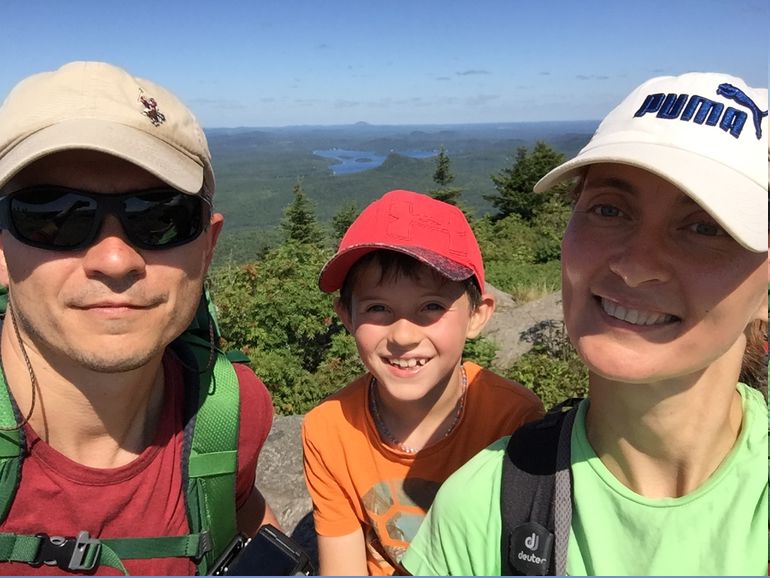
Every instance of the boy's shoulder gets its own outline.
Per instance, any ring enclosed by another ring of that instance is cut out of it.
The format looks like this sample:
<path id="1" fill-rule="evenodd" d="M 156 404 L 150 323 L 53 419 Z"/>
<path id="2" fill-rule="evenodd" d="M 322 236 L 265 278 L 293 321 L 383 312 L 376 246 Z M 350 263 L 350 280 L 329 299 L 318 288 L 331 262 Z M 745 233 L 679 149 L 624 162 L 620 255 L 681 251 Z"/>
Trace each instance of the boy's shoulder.
<path id="1" fill-rule="evenodd" d="M 366 410 L 367 389 L 370 379 L 370 374 L 366 373 L 327 397 L 305 415 L 304 420 L 304 428 L 315 427 L 323 427 L 327 428 L 332 424 L 342 421 L 350 424 L 364 418 Z"/>
<path id="2" fill-rule="evenodd" d="M 501 397 L 517 401 L 523 405 L 535 407 L 542 409 L 543 405 L 541 401 L 533 391 L 521 384 L 471 362 L 465 362 L 464 366 L 469 384 L 473 385 L 470 391 L 476 390 L 478 394 L 483 393 L 485 398 L 496 397 Z M 486 392 L 494 392 L 496 396 L 491 396 Z"/>

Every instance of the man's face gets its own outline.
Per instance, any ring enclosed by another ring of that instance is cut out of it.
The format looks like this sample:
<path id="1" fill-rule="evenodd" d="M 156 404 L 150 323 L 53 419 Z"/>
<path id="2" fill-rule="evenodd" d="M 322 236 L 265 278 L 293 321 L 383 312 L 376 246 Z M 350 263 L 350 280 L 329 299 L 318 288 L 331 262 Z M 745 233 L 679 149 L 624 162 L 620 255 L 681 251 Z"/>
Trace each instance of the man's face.
<path id="1" fill-rule="evenodd" d="M 7 231 L 0 232 L 0 282 L 9 286 L 10 298 L 25 346 L 61 368 L 77 366 L 100 372 L 121 372 L 139 368 L 161 355 L 165 347 L 189 325 L 199 300 L 202 285 L 222 223 L 221 215 L 213 214 L 210 225 L 198 238 L 184 245 L 164 250 L 140 250 L 130 244 L 117 217 L 107 214 L 97 237 L 89 247 L 74 251 L 57 251 L 31 247 L 16 239 Z M 108 195 L 149 189 L 165 185 L 151 174 L 136 166 L 111 156 L 89 151 L 68 151 L 46 157 L 27 167 L 7 185 L 4 192 L 11 192 L 34 185 L 55 185 Z"/>

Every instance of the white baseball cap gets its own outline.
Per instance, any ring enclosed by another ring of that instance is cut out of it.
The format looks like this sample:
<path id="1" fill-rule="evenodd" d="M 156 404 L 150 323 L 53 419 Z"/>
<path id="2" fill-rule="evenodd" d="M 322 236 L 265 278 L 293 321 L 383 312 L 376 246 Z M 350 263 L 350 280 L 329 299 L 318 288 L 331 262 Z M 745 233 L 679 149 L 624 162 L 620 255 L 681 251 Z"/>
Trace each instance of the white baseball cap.
<path id="1" fill-rule="evenodd" d="M 0 108 L 0 187 L 4 186 L 16 173 L 35 160 L 59 151 L 80 149 L 100 151 L 123 159 L 146 170 L 173 187 L 185 193 L 213 195 L 215 187 L 210 154 L 204 133 L 191 111 L 171 92 L 150 81 L 134 77 L 121 68 L 102 62 L 71 62 L 54 71 L 35 74 L 19 82 L 8 95 Z"/>
<path id="2" fill-rule="evenodd" d="M 723 226 L 727 232 L 743 246 L 754 252 L 767 252 L 765 200 L 768 194 L 768 175 L 765 164 L 765 153 L 768 149 L 768 90 L 749 87 L 741 78 L 717 73 L 688 73 L 683 75 L 652 78 L 638 87 L 604 118 L 590 141 L 575 157 L 546 174 L 534 187 L 535 192 L 541 192 L 566 179 L 579 175 L 585 166 L 600 163 L 618 163 L 642 168 L 669 181 L 686 193 Z"/>

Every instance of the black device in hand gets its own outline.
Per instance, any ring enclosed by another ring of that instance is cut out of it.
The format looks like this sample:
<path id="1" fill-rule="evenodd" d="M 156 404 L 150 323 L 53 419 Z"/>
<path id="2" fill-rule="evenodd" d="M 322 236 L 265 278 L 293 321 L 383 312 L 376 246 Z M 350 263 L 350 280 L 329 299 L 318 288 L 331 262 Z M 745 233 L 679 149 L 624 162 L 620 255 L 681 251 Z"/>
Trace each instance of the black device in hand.
<path id="1" fill-rule="evenodd" d="M 239 535 L 228 547 L 215 565 L 212 575 L 264 576 L 305 576 L 315 574 L 309 556 L 291 538 L 273 526 L 268 524 L 261 527 L 255 537 L 250 539 L 243 535 Z"/>

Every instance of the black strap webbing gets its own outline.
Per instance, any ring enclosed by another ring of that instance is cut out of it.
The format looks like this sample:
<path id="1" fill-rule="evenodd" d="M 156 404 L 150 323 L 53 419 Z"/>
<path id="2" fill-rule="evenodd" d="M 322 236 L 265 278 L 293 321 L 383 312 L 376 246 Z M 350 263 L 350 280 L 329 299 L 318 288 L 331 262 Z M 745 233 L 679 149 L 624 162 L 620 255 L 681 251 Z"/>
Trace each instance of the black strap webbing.
<path id="1" fill-rule="evenodd" d="M 501 575 L 563 575 L 566 569 L 566 553 L 571 517 L 571 490 L 570 445 L 572 425 L 579 400 L 570 399 L 556 406 L 541 420 L 524 425 L 511 435 L 504 459 L 501 486 Z"/>

